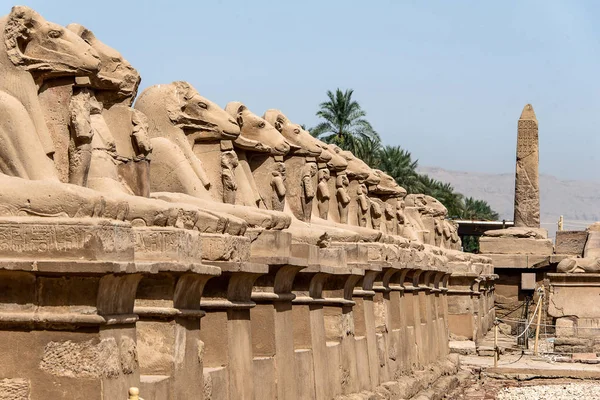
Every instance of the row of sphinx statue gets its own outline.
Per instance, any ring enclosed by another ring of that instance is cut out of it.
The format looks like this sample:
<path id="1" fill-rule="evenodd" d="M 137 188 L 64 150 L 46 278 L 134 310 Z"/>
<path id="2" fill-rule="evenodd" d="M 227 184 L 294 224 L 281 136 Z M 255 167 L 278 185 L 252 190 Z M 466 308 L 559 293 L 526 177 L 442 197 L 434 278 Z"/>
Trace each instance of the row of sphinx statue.
<path id="1" fill-rule="evenodd" d="M 461 245 L 456 225 L 447 219 L 447 209 L 433 197 L 408 193 L 383 171 L 373 169 L 349 152 L 315 138 L 277 109 L 269 109 L 260 116 L 240 102 L 230 102 L 223 108 L 200 95 L 189 83 L 180 81 L 148 87 L 138 96 L 140 76 L 119 52 L 100 41 L 89 29 L 77 24 L 62 26 L 49 22 L 30 8 L 18 6 L 0 21 L 1 48 L 0 53 L 0 181 L 5 189 L 0 192 L 0 215 L 23 215 L 73 217 L 94 217 L 130 221 L 133 226 L 169 226 L 212 234 L 242 236 L 252 231 L 287 230 L 297 242 L 327 246 L 328 242 L 378 242 L 422 248 L 427 244 L 458 251 Z"/>

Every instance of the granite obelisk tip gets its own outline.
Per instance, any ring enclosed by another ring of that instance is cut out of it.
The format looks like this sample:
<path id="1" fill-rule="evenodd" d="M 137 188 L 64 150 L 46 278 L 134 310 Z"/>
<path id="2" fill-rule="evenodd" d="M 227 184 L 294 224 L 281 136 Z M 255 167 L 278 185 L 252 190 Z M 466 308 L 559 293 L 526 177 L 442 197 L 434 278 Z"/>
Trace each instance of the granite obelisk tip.
<path id="1" fill-rule="evenodd" d="M 537 121 L 537 119 L 532 105 L 531 104 L 527 104 L 523 109 L 523 110 L 519 119 L 522 120 L 532 120 Z"/>

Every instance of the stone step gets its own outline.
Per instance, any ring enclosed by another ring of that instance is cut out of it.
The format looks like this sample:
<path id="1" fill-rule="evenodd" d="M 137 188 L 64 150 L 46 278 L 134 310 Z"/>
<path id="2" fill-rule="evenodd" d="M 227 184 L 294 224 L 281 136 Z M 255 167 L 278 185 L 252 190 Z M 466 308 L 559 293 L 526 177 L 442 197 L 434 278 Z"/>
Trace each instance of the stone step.
<path id="1" fill-rule="evenodd" d="M 463 341 L 450 341 L 449 344 L 450 352 L 463 355 L 472 355 L 476 354 L 477 350 L 475 342 L 467 340 Z"/>

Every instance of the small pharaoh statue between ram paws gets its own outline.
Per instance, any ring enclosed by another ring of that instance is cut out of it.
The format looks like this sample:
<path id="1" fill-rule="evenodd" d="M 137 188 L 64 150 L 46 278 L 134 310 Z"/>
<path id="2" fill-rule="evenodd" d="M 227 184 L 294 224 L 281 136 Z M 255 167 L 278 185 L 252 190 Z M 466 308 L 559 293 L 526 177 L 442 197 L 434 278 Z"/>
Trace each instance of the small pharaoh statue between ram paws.
<path id="1" fill-rule="evenodd" d="M 328 217 L 330 194 L 328 184 L 329 179 L 330 181 L 330 173 L 329 169 L 325 168 L 318 171 L 318 176 L 317 195 L 319 215 L 320 219 L 327 219 Z"/>
<path id="2" fill-rule="evenodd" d="M 285 196 L 287 191 L 285 184 L 285 164 L 282 162 L 278 162 L 276 168 L 272 173 L 271 186 L 273 191 L 272 194 L 272 199 L 271 201 L 273 210 L 278 211 L 283 211 L 285 204 Z"/>

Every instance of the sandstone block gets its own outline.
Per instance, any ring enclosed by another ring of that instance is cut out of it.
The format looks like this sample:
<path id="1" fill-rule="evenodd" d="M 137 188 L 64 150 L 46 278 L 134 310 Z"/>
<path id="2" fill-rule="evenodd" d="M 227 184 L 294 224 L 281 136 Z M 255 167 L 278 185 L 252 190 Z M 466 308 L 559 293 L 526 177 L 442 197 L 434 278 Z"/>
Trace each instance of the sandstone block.
<path id="1" fill-rule="evenodd" d="M 598 360 L 596 353 L 575 353 L 572 358 L 574 361 L 589 360 Z"/>
<path id="2" fill-rule="evenodd" d="M 593 230 L 594 231 L 589 231 L 587 241 L 585 245 L 583 257 L 600 257 L 600 232 Z"/>
<path id="3" fill-rule="evenodd" d="M 584 251 L 585 244 L 587 240 L 588 234 L 586 231 L 556 231 L 556 254 L 565 254 L 577 256 L 582 256 Z"/>
<path id="4" fill-rule="evenodd" d="M 523 238 L 548 239 L 548 231 L 542 228 L 520 227 L 509 227 L 511 228 L 501 229 L 489 230 L 484 233 L 485 237 L 508 237 Z"/>
<path id="5" fill-rule="evenodd" d="M 471 355 L 476 354 L 477 349 L 474 341 L 469 340 L 465 340 L 461 341 L 455 340 L 457 341 L 449 341 L 450 352 L 462 355 Z"/>
<path id="6" fill-rule="evenodd" d="M 271 257 L 275 256 L 282 257 L 290 257 L 290 252 L 292 237 L 291 233 L 272 230 L 265 230 L 260 232 L 252 242 L 251 247 L 251 252 L 253 257 Z"/>
<path id="7" fill-rule="evenodd" d="M 228 235 L 214 234 L 202 234 L 202 256 L 204 260 L 215 261 L 241 261 L 248 260 L 250 256 L 250 240 L 245 237 Z"/>
<path id="8" fill-rule="evenodd" d="M 510 238 L 480 237 L 480 251 L 485 254 L 522 254 L 545 255 L 550 256 L 553 252 L 553 244 L 551 239 Z"/>
<path id="9" fill-rule="evenodd" d="M 157 261 L 190 262 L 199 262 L 202 258 L 202 249 L 201 236 L 199 232 L 195 231 L 164 227 L 137 227 L 133 229 L 135 236 L 135 261 Z"/>
<path id="10" fill-rule="evenodd" d="M 590 340 L 588 339 L 573 337 L 557 337 L 554 342 L 555 346 L 586 346 L 590 344 Z"/>
<path id="11" fill-rule="evenodd" d="M 77 260 L 132 261 L 134 253 L 134 236 L 129 223 L 109 220 L 90 218 L 48 218 L 26 217 L 1 217 L 0 222 L 0 256 L 7 259 L 66 260 Z"/>
<path id="12" fill-rule="evenodd" d="M 487 254 L 493 261 L 493 268 L 540 268 L 549 265 L 549 256 L 544 255 L 500 254 Z"/>
<path id="13" fill-rule="evenodd" d="M 30 399 L 30 385 L 28 380 L 24 379 L 0 379 L 0 399 L 15 400 L 26 400 Z"/>

